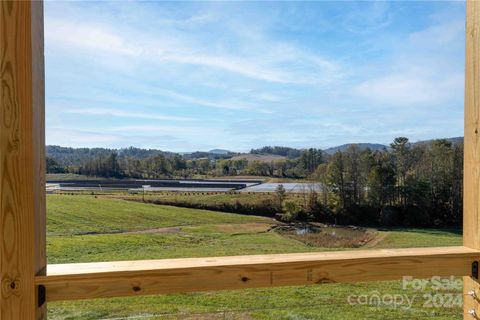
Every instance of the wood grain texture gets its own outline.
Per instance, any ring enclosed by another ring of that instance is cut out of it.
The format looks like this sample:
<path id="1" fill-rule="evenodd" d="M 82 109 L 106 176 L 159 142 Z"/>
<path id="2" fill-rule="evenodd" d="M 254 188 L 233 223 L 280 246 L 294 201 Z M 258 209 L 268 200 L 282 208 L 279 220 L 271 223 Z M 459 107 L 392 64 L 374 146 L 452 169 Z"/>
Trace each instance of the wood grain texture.
<path id="1" fill-rule="evenodd" d="M 476 1 L 467 1 L 466 42 L 465 94 L 465 101 L 464 158 L 464 245 L 473 248 L 480 248 L 480 149 L 480 55 L 480 2 Z"/>
<path id="2" fill-rule="evenodd" d="M 220 257 L 108 262 L 48 265 L 47 276 L 36 276 L 36 283 L 45 285 L 47 292 L 47 301 L 123 296 L 217 290 L 316 284 L 339 282 L 356 282 L 399 279 L 403 276 L 425 277 L 436 276 L 463 276 L 469 274 L 472 261 L 480 257 L 480 251 L 462 247 L 444 247 L 440 248 L 427 248 L 331 252 Z"/>
<path id="3" fill-rule="evenodd" d="M 480 1 L 467 1 L 466 6 L 466 58 L 465 77 L 464 152 L 464 211 L 463 238 L 464 246 L 476 249 L 480 249 L 480 125 L 480 19 Z M 468 294 L 473 291 L 478 296 L 480 296 L 480 287 L 478 282 L 469 277 L 464 277 L 464 319 L 470 319 L 474 318 L 468 312 L 475 309 L 476 314 L 480 316 L 479 300 Z"/>
<path id="4" fill-rule="evenodd" d="M 45 272 L 45 199 L 42 194 L 44 190 L 44 166 L 45 159 L 42 151 L 44 147 L 44 96 L 43 55 L 43 5 L 41 1 L 32 2 L 26 1 L 0 1 L 0 51 L 0 96 L 1 102 L 0 125 L 0 273 L 1 280 L 0 301 L 0 320 L 21 319 L 44 319 L 46 307 L 37 308 L 35 277 Z"/>

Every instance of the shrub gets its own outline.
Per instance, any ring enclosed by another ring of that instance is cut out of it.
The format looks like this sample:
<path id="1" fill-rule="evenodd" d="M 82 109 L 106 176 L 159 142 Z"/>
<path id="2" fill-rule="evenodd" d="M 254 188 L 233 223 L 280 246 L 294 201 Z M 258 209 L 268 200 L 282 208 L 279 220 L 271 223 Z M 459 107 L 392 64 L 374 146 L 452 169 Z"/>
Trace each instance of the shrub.
<path id="1" fill-rule="evenodd" d="M 280 209 L 282 208 L 282 205 L 287 196 L 286 191 L 283 185 L 281 184 L 279 184 L 276 189 L 275 191 L 275 195 L 277 202 L 277 208 Z"/>
<path id="2" fill-rule="evenodd" d="M 282 220 L 286 222 L 290 222 L 296 220 L 298 220 L 301 213 L 302 213 L 302 209 L 300 205 L 293 201 L 285 200 L 282 205 L 284 214 L 282 216 Z"/>

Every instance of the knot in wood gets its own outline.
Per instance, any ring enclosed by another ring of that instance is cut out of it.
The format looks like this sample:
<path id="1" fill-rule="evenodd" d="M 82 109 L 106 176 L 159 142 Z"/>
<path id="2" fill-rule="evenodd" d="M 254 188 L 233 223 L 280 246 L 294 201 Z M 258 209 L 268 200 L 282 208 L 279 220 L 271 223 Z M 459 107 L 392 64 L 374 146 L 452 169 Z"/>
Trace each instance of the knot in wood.
<path id="1" fill-rule="evenodd" d="M 134 292 L 138 292 L 141 291 L 141 286 L 139 282 L 133 282 L 132 285 L 132 289 Z"/>
<path id="2" fill-rule="evenodd" d="M 16 278 L 5 277 L 2 281 L 2 288 L 3 294 L 7 297 L 11 295 L 18 295 L 20 291 L 21 285 L 21 283 L 20 279 Z"/>

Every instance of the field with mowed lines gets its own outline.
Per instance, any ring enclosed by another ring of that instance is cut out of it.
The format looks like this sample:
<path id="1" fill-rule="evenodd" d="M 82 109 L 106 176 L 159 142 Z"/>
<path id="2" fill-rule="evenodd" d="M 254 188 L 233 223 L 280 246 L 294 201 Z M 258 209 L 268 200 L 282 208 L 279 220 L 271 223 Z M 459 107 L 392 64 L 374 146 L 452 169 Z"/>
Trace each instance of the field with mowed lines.
<path id="1" fill-rule="evenodd" d="M 273 219 L 255 216 L 134 202 L 108 197 L 84 195 L 47 195 L 47 246 L 49 263 L 65 263 L 116 260 L 149 259 L 300 252 L 332 250 L 461 245 L 461 233 L 457 230 L 413 229 L 379 230 L 363 229 L 352 232 L 342 229 L 332 233 L 330 228 L 320 232 L 321 237 L 309 236 L 284 231 L 286 226 Z M 401 281 L 389 281 L 347 285 L 332 284 L 261 289 L 122 298 L 103 299 L 69 302 L 55 302 L 48 305 L 49 319 L 356 319 L 462 319 L 462 309 L 455 303 L 449 308 L 437 308 L 425 306 L 426 301 L 423 295 L 430 292 L 416 292 L 411 289 L 403 290 Z M 350 305 L 347 297 L 373 294 L 415 298 L 411 305 L 406 301 L 396 307 L 391 304 L 373 305 L 358 304 Z M 459 294 L 459 290 L 450 290 L 441 294 Z M 332 236 L 339 239 L 337 246 L 332 246 Z M 328 230 L 329 238 L 324 237 Z"/>

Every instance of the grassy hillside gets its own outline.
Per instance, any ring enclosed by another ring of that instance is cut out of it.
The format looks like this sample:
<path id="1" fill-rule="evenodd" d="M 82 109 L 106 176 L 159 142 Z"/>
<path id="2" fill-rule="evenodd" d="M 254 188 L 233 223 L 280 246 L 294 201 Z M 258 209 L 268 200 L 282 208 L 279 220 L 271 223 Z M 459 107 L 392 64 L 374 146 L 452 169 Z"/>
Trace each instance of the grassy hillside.
<path id="1" fill-rule="evenodd" d="M 167 206 L 161 206 L 128 201 L 83 195 L 48 195 L 47 208 L 48 212 L 47 221 L 47 231 L 49 235 L 75 235 L 88 234 L 115 233 L 164 227 L 199 225 L 211 223 L 234 223 L 257 222 L 271 223 L 271 219 L 256 217 L 249 217 L 241 215 L 200 210 L 196 210 Z"/>
<path id="2" fill-rule="evenodd" d="M 49 195 L 47 199 L 48 211 L 48 263 L 84 262 L 89 261 L 235 255 L 239 254 L 320 251 L 326 248 L 310 246 L 271 230 L 275 222 L 271 219 L 191 209 L 154 205 L 90 196 Z M 296 286 L 271 289 L 260 289 L 126 298 L 100 299 L 88 301 L 60 302 L 49 303 L 49 319 L 199 319 L 408 319 L 423 319 L 427 317 L 438 319 L 462 319 L 460 307 L 446 308 L 425 308 L 422 293 L 410 308 L 363 305 L 350 306 L 347 302 L 348 295 L 368 294 L 393 294 L 415 296 L 417 292 L 402 290 L 400 281 L 347 285 Z M 435 230 L 404 229 L 391 231 L 377 231 L 377 240 L 366 246 L 373 248 L 455 245 L 461 244 L 461 237 L 456 230 Z"/>

